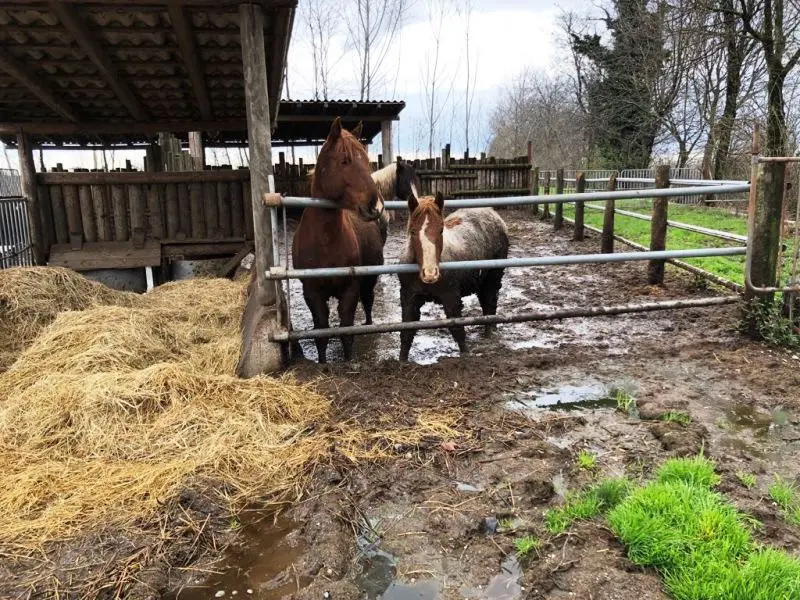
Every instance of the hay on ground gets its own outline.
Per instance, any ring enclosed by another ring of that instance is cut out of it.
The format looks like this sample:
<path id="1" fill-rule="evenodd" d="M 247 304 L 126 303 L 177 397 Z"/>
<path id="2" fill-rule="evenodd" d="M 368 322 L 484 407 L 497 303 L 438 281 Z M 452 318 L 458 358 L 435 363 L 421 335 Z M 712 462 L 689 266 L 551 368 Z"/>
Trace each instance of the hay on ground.
<path id="1" fill-rule="evenodd" d="M 0 370 L 10 365 L 27 345 L 31 343 L 43 328 L 52 322 L 60 312 L 72 310 L 80 310 L 106 305 L 133 306 L 140 298 L 135 294 L 115 291 L 99 283 L 91 281 L 71 270 L 63 268 L 18 267 L 0 270 Z"/>
<path id="2" fill-rule="evenodd" d="M 244 303 L 243 284 L 221 279 L 174 282 L 138 298 L 131 309 L 112 305 L 59 313 L 0 379 L 0 468 L 5 478 L 0 491 L 0 551 L 33 552 L 52 542 L 103 528 L 136 528 L 187 487 L 213 487 L 221 504 L 233 512 L 254 500 L 279 501 L 297 498 L 310 467 L 337 452 L 355 461 L 388 457 L 393 443 L 413 444 L 436 437 L 455 437 L 456 415 L 422 414 L 416 426 L 368 433 L 354 423 L 332 424 L 330 403 L 309 384 L 300 384 L 289 377 L 242 380 L 233 376 L 240 341 L 238 327 Z M 112 296 L 88 287 L 99 298 L 116 299 Z M 29 317 L 29 323 L 43 323 L 43 319 Z"/>

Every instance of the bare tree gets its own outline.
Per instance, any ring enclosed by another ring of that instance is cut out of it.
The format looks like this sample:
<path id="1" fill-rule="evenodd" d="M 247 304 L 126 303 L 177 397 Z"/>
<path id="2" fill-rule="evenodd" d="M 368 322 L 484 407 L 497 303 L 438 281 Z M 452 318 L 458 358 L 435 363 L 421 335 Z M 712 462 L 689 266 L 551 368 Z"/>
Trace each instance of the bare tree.
<path id="1" fill-rule="evenodd" d="M 380 74 L 383 64 L 402 25 L 408 6 L 408 0 L 354 0 L 351 15 L 348 21 L 349 44 L 356 52 L 358 58 L 360 93 L 360 101 L 369 100 L 374 88 L 380 81 Z"/>
<path id="2" fill-rule="evenodd" d="M 490 123 L 492 138 L 489 148 L 490 154 L 503 157 L 514 157 L 526 154 L 528 140 L 532 142 L 534 157 L 542 157 L 552 166 L 572 165 L 579 166 L 586 162 L 587 149 L 585 145 L 584 122 L 585 117 L 575 98 L 571 80 L 563 76 L 552 77 L 526 69 L 511 82 L 492 112 Z"/>
<path id="3" fill-rule="evenodd" d="M 450 72 L 451 65 L 445 65 L 441 55 L 442 47 L 442 36 L 445 22 L 452 14 L 453 7 L 450 0 L 426 0 L 425 5 L 431 32 L 431 38 L 432 46 L 428 53 L 426 61 L 421 70 L 421 81 L 424 92 L 424 104 L 428 143 L 428 156 L 433 157 L 434 147 L 439 141 L 438 135 L 441 118 L 452 94 L 455 75 L 455 71 Z"/>
<path id="4" fill-rule="evenodd" d="M 464 104 L 464 134 L 465 150 L 468 154 L 470 150 L 470 126 L 478 71 L 477 56 L 476 57 L 476 63 L 473 69 L 471 42 L 470 38 L 471 30 L 471 20 L 473 9 L 474 0 L 461 0 L 458 9 L 464 20 L 464 53 L 466 62 L 465 79 Z"/>
<path id="5" fill-rule="evenodd" d="M 331 74 L 333 69 L 344 53 L 338 52 L 334 46 L 334 38 L 342 32 L 342 15 L 340 3 L 333 0 L 305 0 L 300 6 L 301 19 L 306 29 L 311 50 L 313 69 L 314 99 L 329 99 Z"/>
<path id="6" fill-rule="evenodd" d="M 773 155 L 785 155 L 788 151 L 784 87 L 787 78 L 800 60 L 800 6 L 797 0 L 791 0 L 787 3 L 783 0 L 736 0 L 733 6 L 722 6 L 723 12 L 732 14 L 740 20 L 744 33 L 758 43 L 764 58 L 767 75 L 766 153 Z"/>

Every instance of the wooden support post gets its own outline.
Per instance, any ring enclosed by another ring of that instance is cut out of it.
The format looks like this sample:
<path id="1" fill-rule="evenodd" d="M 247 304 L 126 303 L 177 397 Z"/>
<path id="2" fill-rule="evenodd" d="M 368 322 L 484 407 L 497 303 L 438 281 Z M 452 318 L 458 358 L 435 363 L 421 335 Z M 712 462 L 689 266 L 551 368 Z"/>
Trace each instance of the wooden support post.
<path id="1" fill-rule="evenodd" d="M 584 241 L 584 213 L 585 209 L 584 202 L 579 201 L 575 203 L 575 213 L 573 239 L 575 241 Z M 582 172 L 577 174 L 576 179 L 576 193 L 584 193 L 586 184 L 585 174 Z"/>
<path id="2" fill-rule="evenodd" d="M 650 251 L 662 251 L 666 249 L 668 210 L 669 198 L 653 198 Z M 653 285 L 663 285 L 664 281 L 665 265 L 665 260 L 650 260 L 648 268 L 648 284 Z M 661 165 L 656 168 L 655 184 L 656 188 L 670 188 L 670 165 Z"/>
<path id="3" fill-rule="evenodd" d="M 250 203 L 252 208 L 256 278 L 254 284 L 250 286 L 248 298 L 241 324 L 242 344 L 237 374 L 243 378 L 281 369 L 288 357 L 288 348 L 269 341 L 270 333 L 290 328 L 279 283 L 266 279 L 266 269 L 274 265 L 273 224 L 270 209 L 264 203 L 265 194 L 275 192 L 271 142 L 271 116 L 269 103 L 267 61 L 264 38 L 264 17 L 260 3 L 240 4 L 239 9 L 246 110 L 250 156 Z M 270 77 L 280 78 L 282 74 L 273 72 Z"/>
<path id="4" fill-rule="evenodd" d="M 533 196 L 539 196 L 539 184 L 540 172 L 539 167 L 534 167 L 531 172 L 531 177 L 530 194 Z M 537 215 L 539 211 L 539 205 L 534 203 L 533 207 L 533 214 Z"/>
<path id="5" fill-rule="evenodd" d="M 27 216 L 34 259 L 37 265 L 45 265 L 47 258 L 47 250 L 45 246 L 36 177 L 36 173 L 32 147 L 28 135 L 19 132 L 17 139 L 20 169 L 20 178 L 22 193 L 26 200 L 27 208 Z"/>
<path id="6" fill-rule="evenodd" d="M 394 162 L 393 142 L 392 135 L 392 120 L 381 121 L 381 123 L 382 156 L 384 165 L 388 165 Z"/>
<path id="7" fill-rule="evenodd" d="M 615 200 L 611 199 L 606 201 L 605 206 L 603 222 L 603 227 L 601 237 L 601 253 L 609 254 L 614 252 L 615 211 Z M 608 180 L 607 191 L 613 192 L 617 190 L 617 173 L 612 173 Z"/>
<path id="8" fill-rule="evenodd" d="M 204 170 L 206 165 L 203 141 L 202 138 L 202 132 L 188 132 L 189 150 L 193 162 L 194 170 L 199 171 Z"/>
<path id="9" fill-rule="evenodd" d="M 786 164 L 782 162 L 758 163 L 754 171 L 755 178 L 751 183 L 755 188 L 755 194 L 751 194 L 749 210 L 751 257 L 750 262 L 750 279 L 755 287 L 776 287 L 778 283 L 777 276 L 777 268 L 780 249 L 781 229 L 781 222 Z M 771 304 L 774 300 L 774 294 L 758 295 L 746 289 L 745 299 L 752 300 L 758 298 L 766 304 Z M 755 319 L 748 319 L 748 329 L 751 334 L 758 336 L 758 328 Z"/>
<path id="10" fill-rule="evenodd" d="M 553 222 L 554 230 L 560 230 L 563 226 L 563 203 L 558 203 L 555 207 L 555 213 Z M 557 169 L 556 182 L 556 194 L 560 195 L 564 193 L 564 169 L 562 168 Z"/>
<path id="11" fill-rule="evenodd" d="M 545 196 L 550 195 L 551 177 L 550 171 L 547 171 L 544 180 L 544 188 L 543 192 Z M 542 220 L 546 220 L 550 217 L 550 213 L 549 204 L 545 203 L 543 206 L 542 215 Z"/>

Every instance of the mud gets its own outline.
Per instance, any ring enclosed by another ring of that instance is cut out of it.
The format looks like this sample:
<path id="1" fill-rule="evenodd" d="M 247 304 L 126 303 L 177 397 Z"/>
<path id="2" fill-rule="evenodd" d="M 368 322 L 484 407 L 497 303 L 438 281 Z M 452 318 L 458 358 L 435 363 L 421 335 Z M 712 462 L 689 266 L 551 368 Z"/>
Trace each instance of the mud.
<path id="1" fill-rule="evenodd" d="M 666 600 L 659 576 L 632 566 L 622 548 L 600 521 L 577 524 L 566 534 L 550 537 L 542 524 L 544 511 L 563 502 L 566 495 L 608 475 L 645 479 L 667 457 L 703 452 L 717 462 L 723 490 L 739 507 L 764 523 L 755 535 L 762 541 L 800 553 L 800 529 L 785 523 L 766 495 L 774 473 L 791 482 L 800 476 L 800 363 L 792 354 L 747 341 L 737 333 L 738 306 L 501 326 L 489 339 L 478 329 L 468 330 L 472 354 L 459 358 L 448 332 L 419 332 L 408 364 L 398 363 L 399 334 L 358 338 L 356 362 L 341 363 L 339 342 L 329 345 L 329 365 L 303 360 L 292 368 L 298 379 L 315 380 L 334 403 L 336 418 L 364 425 L 413 423 L 421 412 L 435 408 L 458 413 L 460 438 L 401 449 L 391 461 L 357 465 L 341 460 L 318 469 L 301 502 L 282 512 L 276 526 L 268 518 L 227 529 L 235 543 L 222 553 L 227 538 L 186 563 L 191 572 L 163 567 L 161 578 L 129 595 L 135 597 L 213 598 L 221 590 L 231 597 L 315 599 L 517 599 Z M 665 287 L 646 286 L 646 263 L 507 270 L 498 312 L 705 296 L 716 293 L 670 266 Z M 554 233 L 551 225 L 509 210 L 502 213 L 510 228 L 513 256 L 597 252 L 598 237 L 572 243 L 570 228 Z M 374 321 L 400 320 L 396 277 L 380 278 Z M 295 282 L 292 303 L 294 328 L 310 328 L 310 317 Z M 523 559 L 515 557 L 514 540 L 529 534 L 542 541 L 538 550 Z M 636 413 L 621 412 L 609 398 L 621 388 L 636 399 Z M 575 459 L 582 449 L 597 455 L 597 470 L 578 469 Z M 400 249 L 402 227 L 394 223 L 386 254 L 391 260 Z M 740 471 L 757 475 L 757 487 L 747 490 L 736 476 Z M 664 414 L 678 411 L 690 415 L 690 423 L 665 422 Z M 465 314 L 478 314 L 477 301 L 469 301 Z M 439 308 L 427 307 L 424 319 L 440 315 Z M 307 344 L 307 357 L 315 358 L 314 344 Z"/>

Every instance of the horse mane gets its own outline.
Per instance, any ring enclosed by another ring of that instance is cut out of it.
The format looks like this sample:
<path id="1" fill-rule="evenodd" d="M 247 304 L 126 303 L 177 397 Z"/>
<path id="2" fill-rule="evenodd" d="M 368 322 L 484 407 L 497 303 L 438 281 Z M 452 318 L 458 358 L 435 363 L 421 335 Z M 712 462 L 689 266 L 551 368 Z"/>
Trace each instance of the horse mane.
<path id="1" fill-rule="evenodd" d="M 369 157 L 365 147 L 352 133 L 342 128 L 341 134 L 335 146 L 338 150 L 344 153 L 346 158 L 351 162 L 360 159 L 364 159 L 369 165 Z"/>
<path id="2" fill-rule="evenodd" d="M 375 183 L 382 198 L 386 199 L 390 199 L 394 197 L 394 192 L 397 173 L 397 166 L 395 162 L 372 173 L 372 178 Z"/>

